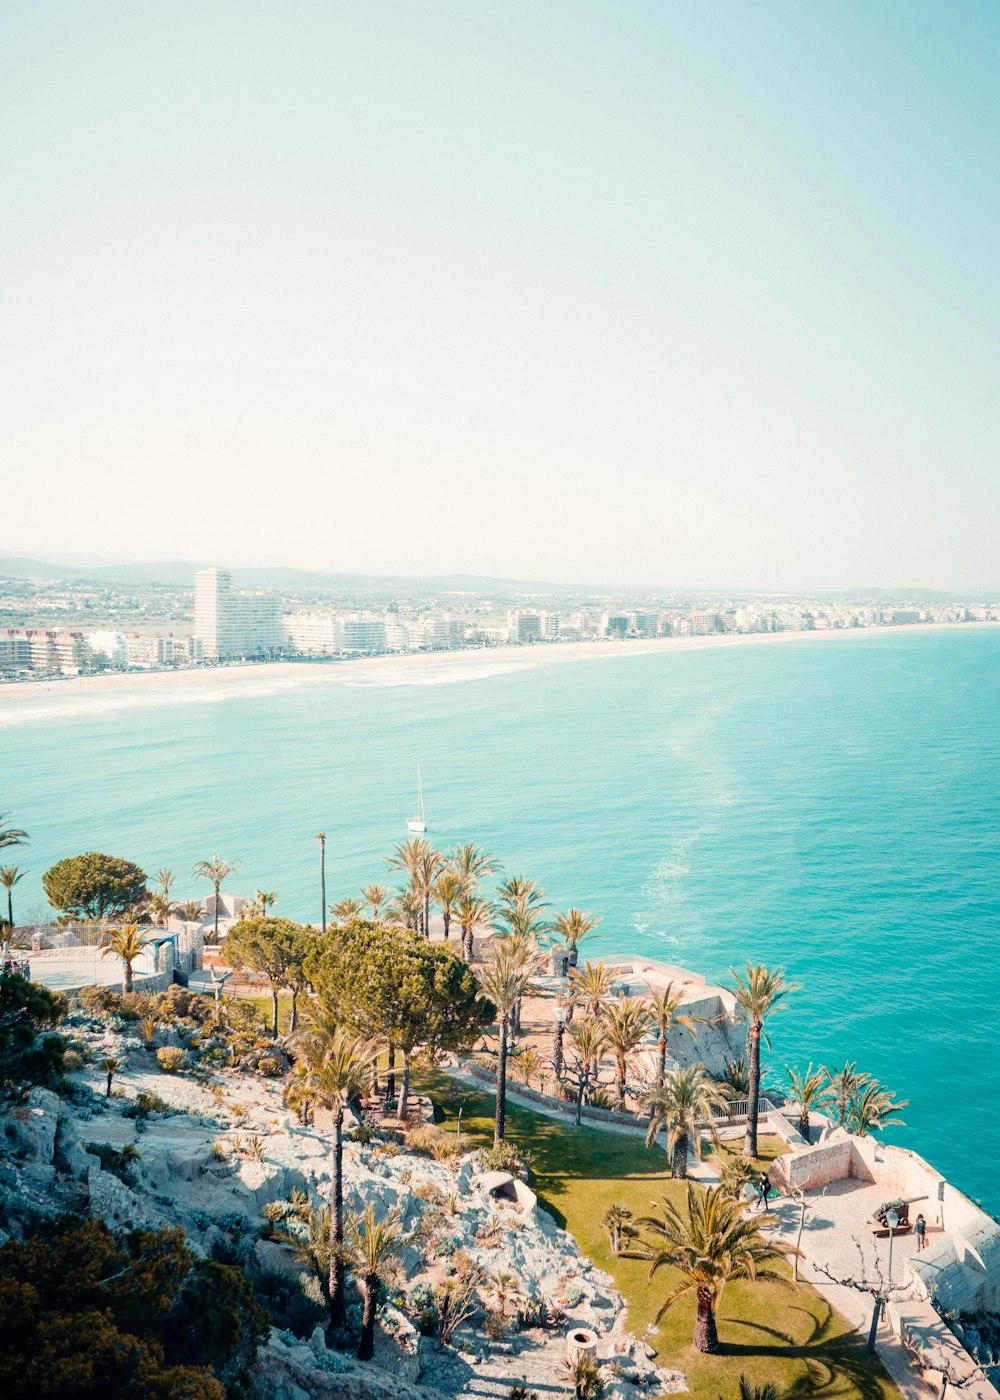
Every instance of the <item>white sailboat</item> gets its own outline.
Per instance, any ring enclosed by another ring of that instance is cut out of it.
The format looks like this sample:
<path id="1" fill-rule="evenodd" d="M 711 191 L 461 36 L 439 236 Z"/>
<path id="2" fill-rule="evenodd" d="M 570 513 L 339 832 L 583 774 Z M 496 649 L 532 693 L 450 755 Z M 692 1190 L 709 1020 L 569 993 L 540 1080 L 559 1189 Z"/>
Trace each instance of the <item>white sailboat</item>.
<path id="1" fill-rule="evenodd" d="M 407 824 L 409 831 L 416 833 L 424 833 L 427 829 L 425 814 L 420 765 L 418 763 L 417 774 L 417 812 L 415 816 L 408 819 Z"/>

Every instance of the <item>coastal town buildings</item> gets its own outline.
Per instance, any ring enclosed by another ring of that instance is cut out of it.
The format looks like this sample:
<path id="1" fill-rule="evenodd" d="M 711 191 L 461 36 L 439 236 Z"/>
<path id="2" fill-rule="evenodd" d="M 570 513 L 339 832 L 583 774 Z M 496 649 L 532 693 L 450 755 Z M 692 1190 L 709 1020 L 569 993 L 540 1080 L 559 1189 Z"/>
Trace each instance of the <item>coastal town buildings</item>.
<path id="1" fill-rule="evenodd" d="M 243 656 L 258 656 L 279 650 L 281 645 L 280 606 L 278 598 L 269 593 L 238 593 L 234 591 L 231 574 L 215 567 L 197 571 L 195 579 L 194 616 L 193 634 L 202 644 L 206 660 L 230 659 Z"/>

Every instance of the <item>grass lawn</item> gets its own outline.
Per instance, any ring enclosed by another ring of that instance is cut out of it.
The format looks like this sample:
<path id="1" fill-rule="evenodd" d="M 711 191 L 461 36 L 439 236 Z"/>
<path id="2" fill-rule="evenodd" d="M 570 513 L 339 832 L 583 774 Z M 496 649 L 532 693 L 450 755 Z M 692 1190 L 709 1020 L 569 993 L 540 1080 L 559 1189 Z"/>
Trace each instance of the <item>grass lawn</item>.
<path id="1" fill-rule="evenodd" d="M 648 1339 L 656 1347 L 660 1363 L 683 1370 L 698 1400 L 736 1397 L 741 1372 L 755 1385 L 774 1381 L 782 1397 L 863 1397 L 867 1400 L 898 1400 L 899 1393 L 877 1359 L 867 1354 L 863 1339 L 808 1285 L 733 1283 L 726 1288 L 719 1312 L 720 1353 L 709 1358 L 691 1348 L 694 1299 L 679 1300 L 657 1327 L 654 1317 L 676 1274 L 662 1269 L 650 1284 L 647 1265 L 640 1261 L 612 1257 L 601 1219 L 609 1204 L 620 1203 L 642 1216 L 666 1193 L 676 1202 L 683 1200 L 684 1186 L 667 1178 L 663 1150 L 645 1151 L 640 1140 L 552 1119 L 508 1103 L 508 1138 L 530 1149 L 533 1184 L 542 1206 L 575 1236 L 584 1252 L 611 1275 L 628 1303 L 630 1330 L 642 1337 L 652 1323 Z M 492 1144 L 494 1097 L 460 1084 L 439 1071 L 419 1070 L 414 1072 L 414 1088 L 431 1096 L 443 1124 L 453 1126 L 462 1105 L 462 1134 L 475 1146 Z M 761 1138 L 762 1163 L 778 1155 L 778 1140 Z"/>

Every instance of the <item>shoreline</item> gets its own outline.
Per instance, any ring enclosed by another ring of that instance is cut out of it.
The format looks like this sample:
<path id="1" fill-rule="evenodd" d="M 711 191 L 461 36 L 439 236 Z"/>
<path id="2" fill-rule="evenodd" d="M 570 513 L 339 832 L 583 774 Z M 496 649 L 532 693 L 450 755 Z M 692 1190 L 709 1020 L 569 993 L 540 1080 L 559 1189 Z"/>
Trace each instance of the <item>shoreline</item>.
<path id="1" fill-rule="evenodd" d="M 96 700 L 101 708 L 185 698 L 210 702 L 243 695 L 260 695 L 308 684 L 334 683 L 384 685 L 428 684 L 488 678 L 527 667 L 674 652 L 680 653 L 839 638 L 881 638 L 903 634 L 1000 628 L 1000 622 L 961 622 L 957 623 L 918 623 L 860 628 L 610 640 L 595 640 L 350 657 L 238 663 L 216 666 L 51 677 L 0 683 L 0 719 L 9 722 L 35 714 L 60 714 L 76 708 L 75 700 Z M 60 698 L 71 705 L 52 706 L 45 703 Z"/>

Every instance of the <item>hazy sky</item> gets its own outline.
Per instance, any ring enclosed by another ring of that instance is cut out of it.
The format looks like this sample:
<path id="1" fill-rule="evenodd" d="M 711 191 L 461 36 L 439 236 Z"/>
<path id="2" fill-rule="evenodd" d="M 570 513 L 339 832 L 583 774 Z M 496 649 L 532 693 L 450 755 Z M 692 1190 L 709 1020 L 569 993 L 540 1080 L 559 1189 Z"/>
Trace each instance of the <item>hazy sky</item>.
<path id="1" fill-rule="evenodd" d="M 883 585 L 1000 586 L 998 202 L 1000 7 L 989 2 L 710 0 L 385 3 L 17 2 L 0 6 L 0 391 L 4 551 L 271 563 L 393 573 L 469 571 L 564 580 L 763 587 Z"/>

